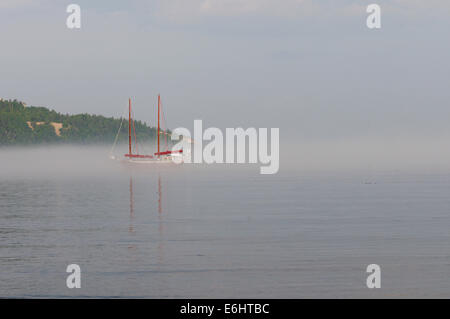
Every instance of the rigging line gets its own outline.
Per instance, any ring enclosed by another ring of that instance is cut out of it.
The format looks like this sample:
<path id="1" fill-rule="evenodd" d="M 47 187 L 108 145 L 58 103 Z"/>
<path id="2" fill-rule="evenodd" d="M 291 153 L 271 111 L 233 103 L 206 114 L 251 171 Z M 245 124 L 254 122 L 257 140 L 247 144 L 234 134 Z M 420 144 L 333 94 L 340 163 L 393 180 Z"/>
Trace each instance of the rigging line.
<path id="1" fill-rule="evenodd" d="M 162 105 L 162 101 L 161 104 L 161 109 L 162 117 L 164 126 L 164 130 L 165 129 L 163 134 L 164 134 L 166 150 L 168 150 L 168 146 L 167 139 L 168 133 L 166 132 L 168 128 L 167 125 L 164 112 Z"/>
<path id="2" fill-rule="evenodd" d="M 126 112 L 126 108 L 125 107 L 124 111 L 120 125 L 117 133 L 112 147 L 110 153 L 110 157 L 113 156 L 113 153 L 119 137 L 121 129 L 122 128 L 125 117 Z"/>
<path id="3" fill-rule="evenodd" d="M 138 151 L 138 144 L 136 136 L 135 123 L 135 119 L 134 110 L 132 111 L 133 121 L 132 120 L 133 126 L 134 139 L 135 143 L 135 150 L 136 154 L 140 153 Z"/>
<path id="4" fill-rule="evenodd" d="M 143 154 L 151 154 L 151 152 L 149 152 L 147 146 L 148 146 L 148 141 L 146 141 L 147 144 L 144 144 L 144 143 L 140 141 L 138 142 L 140 147 L 143 152 Z M 151 127 L 150 123 L 144 122 L 144 124 L 145 128 L 149 127 L 149 136 L 151 136 Z M 151 138 L 149 138 L 150 142 L 150 146 L 151 144 Z"/>
<path id="5" fill-rule="evenodd" d="M 167 139 L 167 132 L 166 134 L 167 127 L 164 114 L 162 103 L 161 104 L 161 109 L 163 121 L 164 129 L 163 133 L 164 135 L 165 147 L 166 151 L 168 150 Z"/>
<path id="6" fill-rule="evenodd" d="M 142 154 L 149 154 L 148 149 L 147 150 L 145 143 L 144 145 L 144 141 L 143 143 L 141 138 L 137 143 L 138 143 L 140 148 L 142 152 Z M 148 125 L 145 123 L 144 121 L 144 125 Z"/>
<path id="7" fill-rule="evenodd" d="M 159 132 L 158 131 L 156 127 L 155 128 L 155 147 L 157 145 L 157 141 Z M 155 124 L 156 126 L 156 121 Z"/>
<path id="8" fill-rule="evenodd" d="M 147 154 L 150 152 L 147 152 L 147 147 L 146 149 L 144 142 L 143 144 L 142 139 L 138 140 L 140 141 L 136 141 L 136 145 L 139 145 L 139 149 L 140 148 L 142 152 L 141 154 Z"/>

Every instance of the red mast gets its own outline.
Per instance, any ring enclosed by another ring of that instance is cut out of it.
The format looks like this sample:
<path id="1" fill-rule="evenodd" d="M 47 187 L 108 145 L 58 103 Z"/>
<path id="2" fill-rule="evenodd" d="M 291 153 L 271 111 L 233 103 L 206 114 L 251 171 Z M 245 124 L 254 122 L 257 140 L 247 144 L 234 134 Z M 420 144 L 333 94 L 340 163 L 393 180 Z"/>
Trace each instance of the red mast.
<path id="1" fill-rule="evenodd" d="M 129 155 L 132 155 L 132 142 L 131 138 L 132 140 L 131 133 L 131 98 L 129 98 Z"/>
<path id="2" fill-rule="evenodd" d="M 176 153 L 181 153 L 184 151 L 182 150 L 171 151 L 167 150 L 162 152 L 160 150 L 160 119 L 161 107 L 160 96 L 158 93 L 158 119 L 157 138 L 157 152 L 153 154 L 156 155 L 159 157 L 162 155 L 170 155 Z M 165 135 L 168 133 L 164 132 Z"/>
<path id="3" fill-rule="evenodd" d="M 131 158 L 129 159 L 135 158 L 139 158 L 143 159 L 148 158 L 153 158 L 153 156 L 151 155 L 140 155 L 138 150 L 137 147 L 137 143 L 136 132 L 135 128 L 134 121 L 132 118 L 131 98 L 129 98 L 129 127 L 128 131 L 129 139 L 129 153 L 124 155 L 126 157 Z M 133 124 L 133 129 L 135 142 L 136 146 L 136 154 L 132 154 L 132 135 L 131 128 Z"/>
<path id="4" fill-rule="evenodd" d="M 157 138 L 157 152 L 159 156 L 160 150 L 160 96 L 158 93 L 158 121 Z"/>

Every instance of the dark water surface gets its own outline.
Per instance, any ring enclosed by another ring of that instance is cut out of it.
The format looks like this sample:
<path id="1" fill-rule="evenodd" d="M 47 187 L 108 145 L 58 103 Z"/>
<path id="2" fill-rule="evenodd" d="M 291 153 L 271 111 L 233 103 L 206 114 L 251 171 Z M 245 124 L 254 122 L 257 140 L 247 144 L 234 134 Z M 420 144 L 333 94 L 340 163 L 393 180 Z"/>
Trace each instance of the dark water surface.
<path id="1" fill-rule="evenodd" d="M 0 297 L 61 297 L 232 298 L 375 297 L 450 297 L 450 174 L 373 173 L 370 177 L 363 174 L 304 174 L 280 170 L 279 175 L 261 176 L 257 167 L 226 166 L 216 167 L 194 167 L 187 165 L 171 167 L 126 167 L 117 163 L 115 168 L 103 171 L 100 165 L 89 174 L 52 175 L 49 171 L 30 176 L 26 174 L 4 174 L 0 181 Z M 373 263 L 380 264 L 382 272 L 381 289 L 366 289 L 366 266 Z M 66 284 L 66 266 L 74 263 L 81 266 L 81 289 L 67 289 Z"/>

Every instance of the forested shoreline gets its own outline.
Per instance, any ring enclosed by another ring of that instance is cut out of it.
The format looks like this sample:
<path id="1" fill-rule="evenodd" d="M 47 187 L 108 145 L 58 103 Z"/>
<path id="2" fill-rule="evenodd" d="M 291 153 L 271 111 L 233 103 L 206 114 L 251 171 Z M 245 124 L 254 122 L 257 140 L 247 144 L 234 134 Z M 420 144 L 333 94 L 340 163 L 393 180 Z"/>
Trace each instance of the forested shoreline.
<path id="1" fill-rule="evenodd" d="M 82 114 L 71 115 L 67 114 L 62 114 L 50 109 L 43 107 L 28 106 L 24 103 L 17 100 L 0 100 L 0 145 L 56 144 L 67 143 L 87 144 L 98 143 L 113 143 L 123 119 L 118 119 L 111 117 L 105 117 L 100 115 Z M 154 141 L 156 136 L 156 129 L 148 126 L 143 121 L 135 121 L 134 125 L 137 139 L 142 142 Z M 128 137 L 128 120 L 123 121 L 121 132 L 119 136 L 119 142 L 125 142 Z"/>

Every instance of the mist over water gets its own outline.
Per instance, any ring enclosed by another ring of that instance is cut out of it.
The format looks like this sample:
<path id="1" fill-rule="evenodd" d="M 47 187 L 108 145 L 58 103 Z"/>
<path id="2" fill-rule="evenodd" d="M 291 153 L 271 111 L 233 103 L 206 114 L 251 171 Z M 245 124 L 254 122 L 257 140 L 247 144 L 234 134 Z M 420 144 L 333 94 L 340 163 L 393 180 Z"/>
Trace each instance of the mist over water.
<path id="1" fill-rule="evenodd" d="M 391 142 L 282 143 L 279 174 L 259 175 L 260 164 L 192 165 L 130 165 L 109 159 L 110 146 L 65 146 L 0 149 L 0 296 L 27 297 L 100 297 L 197 298 L 206 297 L 229 298 L 374 297 L 448 297 L 448 261 L 450 257 L 448 226 L 450 222 L 448 191 L 450 184 L 448 165 L 449 153 L 442 151 L 443 141 L 405 143 Z M 377 262 L 382 268 L 382 289 L 375 291 L 365 288 L 366 265 Z M 65 268 L 72 263 L 80 264 L 82 289 L 67 289 Z M 120 146 L 116 151 L 118 158 L 127 151 Z"/>
<path id="2" fill-rule="evenodd" d="M 355 139 L 331 141 L 327 140 L 311 142 L 299 140 L 295 142 L 280 141 L 280 169 L 278 175 L 290 175 L 315 174 L 338 173 L 372 173 L 382 171 L 395 171 L 415 173 L 438 172 L 450 172 L 450 149 L 446 146 L 450 144 L 450 138 L 433 138 L 412 140 L 392 138 L 394 139 Z M 118 145 L 111 154 L 111 146 L 106 145 L 54 146 L 8 147 L 0 148 L 1 178 L 36 178 L 40 177 L 57 178 L 72 178 L 113 176 L 126 171 L 126 166 L 118 164 L 128 150 L 126 145 Z M 259 167 L 265 164 L 184 164 L 182 170 L 195 169 L 199 171 L 224 170 L 228 173 L 245 169 L 259 175 Z M 141 153 L 150 154 L 156 151 L 153 144 L 141 145 Z M 111 160 L 110 155 L 116 156 L 116 161 Z"/>
<path id="3" fill-rule="evenodd" d="M 56 179 L 84 177 L 104 174 L 108 172 L 113 173 L 113 163 L 108 157 L 109 149 L 105 146 L 34 146 L 32 147 L 18 147 L 4 148 L 0 149 L 2 170 L 1 177 L 16 178 L 52 178 Z"/>

